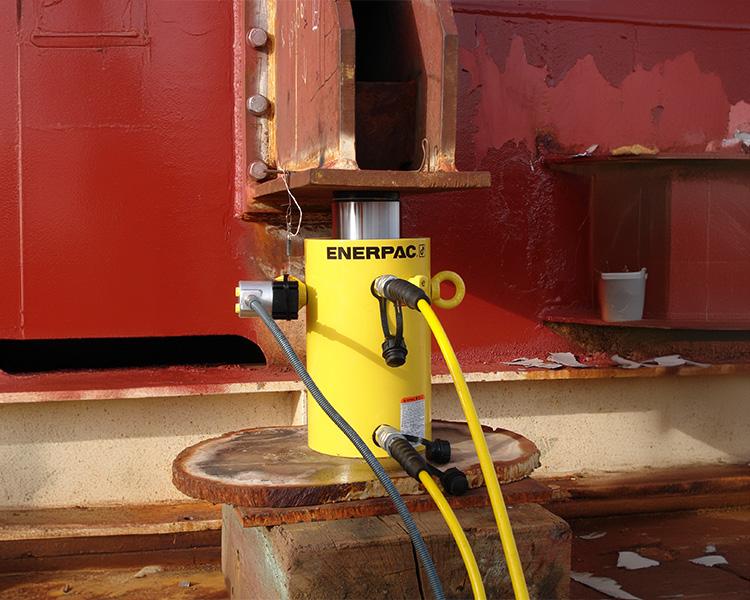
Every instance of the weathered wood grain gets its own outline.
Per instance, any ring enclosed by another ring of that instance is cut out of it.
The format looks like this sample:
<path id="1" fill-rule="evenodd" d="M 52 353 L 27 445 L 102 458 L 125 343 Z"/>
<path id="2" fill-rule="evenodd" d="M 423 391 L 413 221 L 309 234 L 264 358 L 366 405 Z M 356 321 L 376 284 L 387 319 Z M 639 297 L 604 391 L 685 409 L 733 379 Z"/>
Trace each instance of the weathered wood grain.
<path id="1" fill-rule="evenodd" d="M 324 455 L 307 448 L 307 427 L 273 427 L 242 430 L 204 441 L 183 451 L 173 462 L 173 481 L 176 487 L 187 495 L 212 502 L 247 507 L 295 507 L 385 497 L 386 493 L 363 460 Z M 485 427 L 485 434 L 500 483 L 516 481 L 528 476 L 539 464 L 539 452 L 536 446 L 521 435 L 505 430 Z M 451 466 L 459 468 L 466 473 L 471 489 L 483 486 L 483 479 L 466 423 L 435 421 L 433 425 L 433 437 L 450 440 L 452 448 Z M 423 493 L 420 484 L 404 473 L 395 461 L 384 459 L 383 464 L 401 493 L 406 495 Z"/>
<path id="2" fill-rule="evenodd" d="M 272 527 L 243 527 L 237 512 L 225 505 L 223 515 L 223 568 L 232 599 L 249 598 L 284 598 L 290 600 L 308 600 L 338 598 L 430 598 L 423 573 L 419 575 L 409 538 L 397 516 L 372 517 L 317 523 L 302 523 Z M 509 508 L 521 558 L 532 598 L 567 598 L 569 581 L 571 536 L 568 524 L 534 503 Z M 512 598 L 512 592 L 493 516 L 489 509 L 460 509 L 457 513 L 475 553 L 489 598 Z M 460 555 L 446 525 L 438 512 L 415 514 L 415 519 L 435 560 L 446 594 L 450 598 L 471 598 L 471 590 Z"/>
<path id="3" fill-rule="evenodd" d="M 390 498 L 384 497 L 323 504 L 313 506 L 276 508 L 272 507 L 235 507 L 245 527 L 262 526 L 270 526 L 303 522 L 312 522 L 394 514 L 396 511 Z M 537 503 L 542 504 L 550 501 L 553 495 L 550 488 L 530 478 L 501 485 L 506 504 L 511 505 L 529 503 Z M 460 496 L 448 497 L 448 501 L 454 509 L 463 508 L 479 508 L 489 506 L 489 499 L 485 488 L 475 488 Z M 411 513 L 437 510 L 430 496 L 426 494 L 402 496 Z"/>

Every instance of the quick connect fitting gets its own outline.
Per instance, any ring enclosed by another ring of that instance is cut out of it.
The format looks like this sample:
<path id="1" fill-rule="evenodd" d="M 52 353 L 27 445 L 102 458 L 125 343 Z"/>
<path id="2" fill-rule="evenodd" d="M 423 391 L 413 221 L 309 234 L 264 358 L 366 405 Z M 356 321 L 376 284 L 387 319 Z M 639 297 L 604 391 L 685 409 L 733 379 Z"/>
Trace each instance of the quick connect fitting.
<path id="1" fill-rule="evenodd" d="M 419 474 L 423 471 L 427 471 L 431 476 L 438 477 L 446 493 L 455 496 L 464 494 L 469 488 L 468 481 L 465 474 L 454 466 L 446 471 L 442 471 L 427 462 L 423 456 L 416 450 L 409 439 L 414 437 L 407 436 L 390 425 L 380 425 L 373 434 L 373 440 L 401 465 L 407 474 L 419 481 Z M 450 452 L 450 446 L 447 441 L 439 440 L 445 444 Z M 417 438 L 423 442 L 432 443 L 421 438 Z"/>
<path id="2" fill-rule="evenodd" d="M 419 481 L 419 472 L 427 470 L 427 465 L 424 458 L 412 445 L 400 431 L 388 425 L 381 425 L 374 431 L 373 438 L 376 444 L 388 452 L 389 455 L 400 464 L 407 474 Z"/>
<path id="3" fill-rule="evenodd" d="M 260 302 L 265 310 L 276 320 L 297 320 L 300 307 L 305 303 L 301 295 L 300 282 L 285 274 L 282 278 L 271 281 L 240 281 L 235 291 L 237 302 L 235 306 L 235 312 L 242 318 L 257 316 L 257 312 L 252 307 L 252 302 L 256 300 Z M 304 292 L 304 283 L 301 288 Z"/>
<path id="4" fill-rule="evenodd" d="M 373 281 L 372 288 L 373 294 L 377 297 L 384 298 L 398 304 L 404 305 L 416 310 L 419 301 L 424 299 L 427 303 L 431 302 L 430 298 L 426 292 L 416 285 L 406 280 L 395 277 L 396 276 L 386 274 L 380 276 Z"/>

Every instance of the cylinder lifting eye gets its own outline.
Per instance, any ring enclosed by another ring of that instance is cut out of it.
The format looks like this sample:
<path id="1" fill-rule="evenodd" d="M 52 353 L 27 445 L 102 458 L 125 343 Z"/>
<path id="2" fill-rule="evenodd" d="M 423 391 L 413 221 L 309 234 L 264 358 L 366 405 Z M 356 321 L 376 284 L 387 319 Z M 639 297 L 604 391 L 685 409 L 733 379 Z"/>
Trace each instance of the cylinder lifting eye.
<path id="1" fill-rule="evenodd" d="M 380 316 L 381 324 L 385 340 L 382 345 L 382 356 L 386 363 L 390 367 L 397 367 L 401 366 L 406 362 L 407 350 L 403 335 L 403 316 L 401 306 L 397 303 L 393 303 L 395 314 L 395 321 L 396 329 L 395 333 L 391 333 L 388 318 L 388 305 L 389 301 L 384 298 L 379 297 Z"/>

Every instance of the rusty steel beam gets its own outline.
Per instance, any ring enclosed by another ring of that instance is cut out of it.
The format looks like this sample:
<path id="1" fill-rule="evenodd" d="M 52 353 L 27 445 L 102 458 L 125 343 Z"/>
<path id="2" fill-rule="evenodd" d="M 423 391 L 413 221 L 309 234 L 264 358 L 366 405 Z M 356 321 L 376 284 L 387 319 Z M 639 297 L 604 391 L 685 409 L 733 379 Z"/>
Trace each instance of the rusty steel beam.
<path id="1" fill-rule="evenodd" d="M 412 171 L 392 171 L 329 169 L 311 169 L 290 173 L 288 183 L 291 189 L 302 191 L 307 199 L 324 198 L 327 203 L 333 190 L 383 190 L 396 189 L 403 192 L 418 193 L 441 191 L 456 191 L 488 187 L 490 183 L 490 173 L 485 171 L 477 172 L 448 172 L 442 171 L 429 173 Z M 288 201 L 283 178 L 279 177 L 263 183 L 255 189 L 256 197 L 267 203 Z"/>

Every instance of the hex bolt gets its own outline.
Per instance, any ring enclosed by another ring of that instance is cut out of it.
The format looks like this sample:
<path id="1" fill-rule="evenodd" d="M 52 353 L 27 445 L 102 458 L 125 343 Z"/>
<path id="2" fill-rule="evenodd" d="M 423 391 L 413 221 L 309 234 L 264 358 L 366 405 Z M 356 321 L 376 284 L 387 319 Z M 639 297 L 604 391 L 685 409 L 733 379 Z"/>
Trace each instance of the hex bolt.
<path id="1" fill-rule="evenodd" d="M 262 116 L 270 109 L 270 101 L 264 96 L 260 94 L 255 94 L 247 99 L 247 110 L 252 114 L 256 116 Z"/>
<path id="2" fill-rule="evenodd" d="M 254 161 L 249 165 L 248 169 L 248 173 L 249 177 L 259 181 L 264 179 L 268 176 L 269 172 L 269 167 L 262 161 Z"/>
<path id="3" fill-rule="evenodd" d="M 258 49 L 263 47 L 267 44 L 268 40 L 268 34 L 264 29 L 255 27 L 249 30 L 247 34 L 247 40 L 250 45 L 254 48 Z"/>

